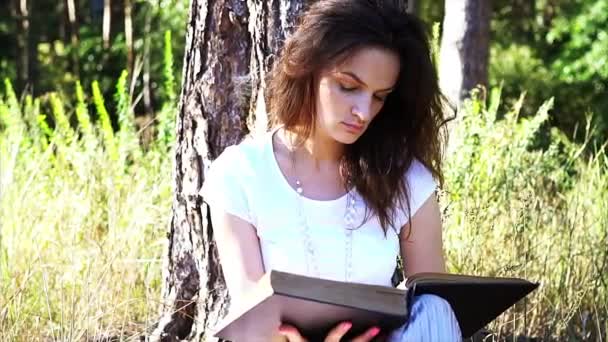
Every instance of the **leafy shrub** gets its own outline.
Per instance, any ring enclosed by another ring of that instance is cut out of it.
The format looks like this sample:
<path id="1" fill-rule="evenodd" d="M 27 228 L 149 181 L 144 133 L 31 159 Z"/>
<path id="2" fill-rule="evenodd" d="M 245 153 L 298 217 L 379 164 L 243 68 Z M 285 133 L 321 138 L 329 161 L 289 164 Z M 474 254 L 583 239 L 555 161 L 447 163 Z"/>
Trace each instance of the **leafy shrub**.
<path id="1" fill-rule="evenodd" d="M 554 100 L 547 100 L 533 116 L 523 118 L 519 116 L 524 96 L 504 115 L 499 115 L 500 89 L 495 89 L 487 101 L 477 93 L 465 104 L 462 116 L 452 132 L 446 164 L 446 186 L 441 197 L 445 215 L 444 222 L 448 265 L 451 271 L 473 274 L 523 277 L 541 283 L 540 288 L 525 301 L 504 315 L 492 325 L 491 329 L 500 337 L 516 334 L 561 340 L 571 339 L 596 340 L 606 337 L 608 314 L 608 224 L 608 158 L 604 146 L 597 147 L 596 153 L 589 155 L 584 153 L 593 139 L 593 129 L 589 126 L 584 144 L 573 143 L 558 129 L 550 129 L 547 148 L 536 148 L 539 134 Z"/>

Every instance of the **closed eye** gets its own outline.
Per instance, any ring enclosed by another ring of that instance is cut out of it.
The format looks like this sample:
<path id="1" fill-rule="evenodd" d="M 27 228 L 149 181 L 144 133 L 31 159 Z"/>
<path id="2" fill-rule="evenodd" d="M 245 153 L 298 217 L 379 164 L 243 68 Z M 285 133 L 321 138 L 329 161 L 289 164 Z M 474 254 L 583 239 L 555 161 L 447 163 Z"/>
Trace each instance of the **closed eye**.
<path id="1" fill-rule="evenodd" d="M 348 87 L 341 84 L 340 85 L 340 89 L 344 91 L 353 91 L 357 89 L 357 87 Z"/>
<path id="2" fill-rule="evenodd" d="M 384 102 L 386 99 L 386 97 L 374 96 L 375 99 L 381 102 Z"/>
<path id="3" fill-rule="evenodd" d="M 342 84 L 340 84 L 340 89 L 346 92 L 351 92 L 357 90 L 358 87 L 349 87 Z M 383 102 L 386 100 L 386 96 L 383 97 L 381 96 L 374 95 L 374 99 L 378 101 Z"/>

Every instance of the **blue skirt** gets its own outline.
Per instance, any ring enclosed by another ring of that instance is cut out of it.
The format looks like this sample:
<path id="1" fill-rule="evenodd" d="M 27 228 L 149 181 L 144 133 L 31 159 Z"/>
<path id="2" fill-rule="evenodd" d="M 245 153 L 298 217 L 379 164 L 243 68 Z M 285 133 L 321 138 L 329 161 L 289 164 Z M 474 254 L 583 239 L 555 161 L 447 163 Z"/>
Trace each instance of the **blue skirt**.
<path id="1" fill-rule="evenodd" d="M 462 341 L 462 336 L 458 322 L 449 303 L 442 298 L 435 295 L 426 294 L 415 297 L 410 313 L 410 317 L 407 324 L 395 330 L 389 335 L 388 342 L 443 342 Z"/>

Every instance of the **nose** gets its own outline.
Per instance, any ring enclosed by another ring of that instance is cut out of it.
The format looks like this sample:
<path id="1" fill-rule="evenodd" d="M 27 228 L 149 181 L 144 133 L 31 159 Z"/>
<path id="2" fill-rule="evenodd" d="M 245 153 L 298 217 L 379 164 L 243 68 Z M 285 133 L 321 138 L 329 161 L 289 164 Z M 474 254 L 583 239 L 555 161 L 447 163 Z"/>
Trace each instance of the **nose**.
<path id="1" fill-rule="evenodd" d="M 358 119 L 362 123 L 366 123 L 370 121 L 372 116 L 372 100 L 369 96 L 365 95 L 360 95 L 362 96 L 358 96 L 355 102 L 352 107 L 351 111 Z"/>

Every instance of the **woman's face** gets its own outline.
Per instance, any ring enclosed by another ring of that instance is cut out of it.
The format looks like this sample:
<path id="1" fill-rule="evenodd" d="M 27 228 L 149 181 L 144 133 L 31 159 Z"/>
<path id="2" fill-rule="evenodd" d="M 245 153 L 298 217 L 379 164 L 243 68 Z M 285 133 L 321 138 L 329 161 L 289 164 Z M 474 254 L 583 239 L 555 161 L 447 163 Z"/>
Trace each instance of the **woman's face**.
<path id="1" fill-rule="evenodd" d="M 397 54 L 381 48 L 367 47 L 358 50 L 343 63 L 322 72 L 318 83 L 316 103 L 316 111 L 317 115 L 315 126 L 317 132 L 344 144 L 352 144 L 363 134 L 371 122 L 380 111 L 388 95 L 393 89 L 398 78 L 400 70 L 400 62 Z"/>

